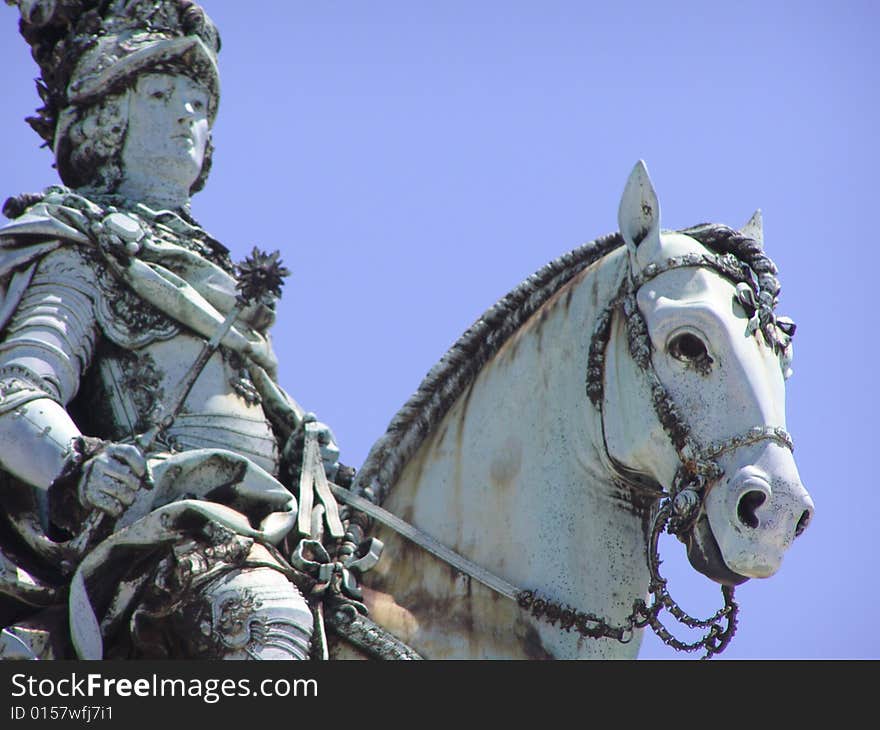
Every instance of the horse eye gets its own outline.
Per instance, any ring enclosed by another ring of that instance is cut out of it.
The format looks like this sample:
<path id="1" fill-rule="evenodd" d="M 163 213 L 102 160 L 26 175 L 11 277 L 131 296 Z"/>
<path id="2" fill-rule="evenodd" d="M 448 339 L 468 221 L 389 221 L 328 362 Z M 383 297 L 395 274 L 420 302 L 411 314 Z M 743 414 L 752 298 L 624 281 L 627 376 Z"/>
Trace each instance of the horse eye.
<path id="1" fill-rule="evenodd" d="M 692 333 L 686 332 L 673 337 L 668 346 L 668 351 L 671 356 L 686 363 L 695 363 L 699 362 L 712 363 L 711 359 L 708 354 L 707 347 L 701 339 Z"/>

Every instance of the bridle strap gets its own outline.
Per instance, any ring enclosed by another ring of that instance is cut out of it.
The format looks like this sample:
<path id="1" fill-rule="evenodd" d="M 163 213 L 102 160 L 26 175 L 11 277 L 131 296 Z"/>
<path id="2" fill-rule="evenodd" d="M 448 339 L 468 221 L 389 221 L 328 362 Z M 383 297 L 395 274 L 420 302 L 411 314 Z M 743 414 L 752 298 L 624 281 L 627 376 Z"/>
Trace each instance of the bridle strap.
<path id="1" fill-rule="evenodd" d="M 345 488 L 330 482 L 329 486 L 335 497 L 388 527 L 418 545 L 444 562 L 503 596 L 516 601 L 521 594 L 522 590 L 466 558 L 422 531 L 383 508 L 357 495 Z"/>
<path id="2" fill-rule="evenodd" d="M 639 289 L 662 273 L 679 268 L 709 268 L 736 284 L 753 282 L 754 277 L 748 267 L 731 254 L 708 254 L 693 253 L 669 258 L 661 264 L 650 264 L 634 275 L 628 265 L 617 294 L 600 315 L 591 341 L 587 374 L 587 395 L 599 412 L 604 434 L 604 391 L 605 351 L 610 338 L 612 316 L 621 309 L 625 318 L 628 344 L 631 357 L 648 381 L 653 409 L 677 454 L 680 466 L 666 495 L 673 507 L 669 531 L 676 535 L 690 528 L 698 515 L 709 486 L 724 475 L 717 460 L 722 454 L 750 444 L 771 440 L 793 451 L 793 439 L 781 426 L 759 425 L 723 440 L 701 445 L 693 438 L 689 424 L 659 377 L 652 361 L 653 348 L 645 320 L 638 307 L 636 296 Z M 606 449 L 606 460 L 617 467 L 618 462 Z M 614 470 L 627 481 L 621 465 Z"/>
<path id="3" fill-rule="evenodd" d="M 795 450 L 792 438 L 785 429 L 777 426 L 759 426 L 748 430 L 744 433 L 719 442 L 712 442 L 702 449 L 698 455 L 701 460 L 713 460 L 725 452 L 765 440 L 772 440 L 791 451 Z"/>
<path id="4" fill-rule="evenodd" d="M 379 506 L 332 482 L 328 483 L 334 495 L 341 501 L 362 512 L 410 540 L 452 567 L 508 599 L 515 601 L 519 607 L 539 620 L 544 620 L 555 626 L 558 622 L 560 630 L 569 631 L 573 629 L 583 636 L 591 638 L 609 638 L 626 644 L 632 639 L 635 629 L 643 627 L 656 620 L 642 601 L 638 602 L 640 607 L 631 614 L 622 625 L 612 625 L 596 615 L 554 602 L 538 595 L 535 591 L 521 589 L 485 569 L 442 544 L 427 534 Z M 697 647 L 682 644 L 680 648 L 690 651 Z"/>

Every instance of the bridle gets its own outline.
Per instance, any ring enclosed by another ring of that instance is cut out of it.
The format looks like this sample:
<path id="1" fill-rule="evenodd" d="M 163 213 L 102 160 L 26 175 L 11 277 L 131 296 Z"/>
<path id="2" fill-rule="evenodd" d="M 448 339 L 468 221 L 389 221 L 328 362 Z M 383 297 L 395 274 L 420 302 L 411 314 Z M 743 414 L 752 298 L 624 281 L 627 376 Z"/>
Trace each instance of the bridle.
<path id="1" fill-rule="evenodd" d="M 672 534 L 678 534 L 690 528 L 702 502 L 706 486 L 720 479 L 723 473 L 716 459 L 726 452 L 766 440 L 771 440 L 793 451 L 793 440 L 782 427 L 761 425 L 723 440 L 702 445 L 693 437 L 688 423 L 656 372 L 651 355 L 653 348 L 646 323 L 637 304 L 637 295 L 640 288 L 663 273 L 680 268 L 710 268 L 737 285 L 739 300 L 746 306 L 744 300 L 753 301 L 761 295 L 760 288 L 751 299 L 743 296 L 740 285 L 758 288 L 757 280 L 749 266 L 730 254 L 703 254 L 693 253 L 667 259 L 664 264 L 649 264 L 638 274 L 626 274 L 616 295 L 600 314 L 590 345 L 586 389 L 590 400 L 603 418 L 605 352 L 609 341 L 613 314 L 621 309 L 625 317 L 629 353 L 648 381 L 653 409 L 675 450 L 680 463 L 669 495 L 673 501 Z M 768 324 L 784 330 L 768 336 L 769 327 L 762 330 L 774 349 L 786 348 L 795 329 L 788 320 L 778 322 L 770 309 Z M 606 454 L 611 463 L 615 460 Z"/>
<path id="2" fill-rule="evenodd" d="M 390 527 L 458 570 L 513 601 L 533 616 L 567 632 L 574 630 L 586 638 L 610 638 L 628 644 L 636 630 L 649 626 L 665 644 L 685 653 L 705 649 L 704 659 L 724 651 L 735 633 L 738 609 L 733 586 L 721 585 L 724 606 L 707 619 L 694 618 L 681 609 L 668 592 L 666 579 L 660 574 L 659 539 L 664 530 L 678 537 L 693 529 L 710 486 L 724 476 L 718 460 L 721 455 L 744 446 L 770 440 L 793 451 L 792 437 L 781 427 L 761 425 L 717 442 L 701 445 L 692 435 L 686 420 L 658 376 L 651 359 L 652 346 L 645 321 L 636 303 L 637 290 L 658 276 L 672 269 L 702 267 L 714 270 L 737 286 L 738 298 L 750 316 L 749 335 L 760 329 L 773 349 L 785 349 L 795 329 L 792 322 L 774 316 L 775 297 L 761 290 L 752 268 L 732 254 L 693 254 L 669 258 L 661 265 L 651 264 L 635 275 L 628 268 L 617 294 L 600 313 L 591 339 L 586 378 L 586 393 L 603 420 L 605 357 L 614 314 L 620 310 L 625 315 L 629 353 L 648 381 L 653 408 L 677 455 L 680 463 L 669 491 L 661 493 L 647 542 L 646 559 L 650 577 L 650 604 L 641 598 L 635 600 L 631 614 L 617 626 L 598 616 L 541 596 L 535 591 L 521 589 L 468 560 L 386 510 L 340 486 L 331 483 L 333 494 L 341 501 Z M 702 637 L 690 642 L 675 638 L 658 618 L 665 609 L 679 622 L 692 629 L 707 629 Z M 618 469 L 618 477 L 633 485 Z M 606 453 L 609 463 L 615 461 Z"/>
<path id="3" fill-rule="evenodd" d="M 787 348 L 795 327 L 789 320 L 776 318 L 772 311 L 776 299 L 762 292 L 752 269 L 732 254 L 707 254 L 693 253 L 669 258 L 662 264 L 649 264 L 636 275 L 628 268 L 617 295 L 601 313 L 591 340 L 587 374 L 587 394 L 603 421 L 605 354 L 611 332 L 612 319 L 615 312 L 622 311 L 625 318 L 629 353 L 648 382 L 653 408 L 678 457 L 679 465 L 669 491 L 664 493 L 656 512 L 647 546 L 647 563 L 650 575 L 649 593 L 653 596 L 650 606 L 639 598 L 627 622 L 637 627 L 649 625 L 663 642 L 680 651 L 707 650 L 704 659 L 721 652 L 729 643 L 735 631 L 738 607 L 734 600 L 734 586 L 721 586 L 725 605 L 709 619 L 695 619 L 682 610 L 668 593 L 666 581 L 659 572 L 659 536 L 664 530 L 678 537 L 693 529 L 709 490 L 724 474 L 718 460 L 721 455 L 745 446 L 769 440 L 793 451 L 793 442 L 786 430 L 778 426 L 759 425 L 726 439 L 702 445 L 694 438 L 686 419 L 657 374 L 651 355 L 653 349 L 646 322 L 637 305 L 637 295 L 640 288 L 660 275 L 673 269 L 699 267 L 712 269 L 737 286 L 737 296 L 751 317 L 759 319 L 761 327 L 749 327 L 749 335 L 760 329 L 775 350 Z M 666 608 L 676 620 L 691 628 L 708 628 L 702 639 L 688 643 L 674 638 L 659 620 L 659 613 Z M 769 312 L 753 305 L 762 301 Z M 608 463 L 615 463 L 606 446 Z"/>

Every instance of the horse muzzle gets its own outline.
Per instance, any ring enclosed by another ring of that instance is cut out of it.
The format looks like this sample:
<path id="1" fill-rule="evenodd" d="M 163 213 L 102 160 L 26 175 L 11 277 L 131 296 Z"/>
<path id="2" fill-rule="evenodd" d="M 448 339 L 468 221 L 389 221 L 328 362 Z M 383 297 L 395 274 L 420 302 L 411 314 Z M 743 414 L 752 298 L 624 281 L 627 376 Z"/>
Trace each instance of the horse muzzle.
<path id="1" fill-rule="evenodd" d="M 765 442 L 740 449 L 729 455 L 724 466 L 725 475 L 711 489 L 705 499 L 704 512 L 688 540 L 688 554 L 694 567 L 703 572 L 708 568 L 717 574 L 705 573 L 721 583 L 733 584 L 731 573 L 742 581 L 748 578 L 766 578 L 778 571 L 785 553 L 796 537 L 805 530 L 813 515 L 814 507 L 812 500 L 802 484 L 791 452 L 777 444 Z M 706 563 L 700 568 L 695 561 Z M 723 565 L 717 565 L 719 556 Z"/>

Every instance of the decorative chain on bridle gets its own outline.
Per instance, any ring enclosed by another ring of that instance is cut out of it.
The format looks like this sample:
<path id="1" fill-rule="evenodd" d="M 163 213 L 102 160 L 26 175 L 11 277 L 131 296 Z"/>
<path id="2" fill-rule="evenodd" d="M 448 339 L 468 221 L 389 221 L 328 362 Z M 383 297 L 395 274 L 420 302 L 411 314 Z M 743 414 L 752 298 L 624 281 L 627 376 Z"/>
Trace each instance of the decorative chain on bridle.
<path id="1" fill-rule="evenodd" d="M 723 607 L 710 617 L 703 619 L 694 618 L 685 612 L 671 596 L 667 588 L 667 581 L 659 573 L 659 538 L 664 529 L 668 529 L 673 508 L 668 498 L 660 507 L 654 521 L 647 549 L 647 561 L 651 578 L 649 586 L 650 604 L 641 598 L 634 601 L 632 611 L 621 625 L 614 625 L 602 618 L 541 597 L 533 591 L 523 591 L 517 596 L 518 605 L 532 615 L 555 626 L 557 622 L 562 630 L 569 631 L 573 629 L 586 638 L 611 638 L 626 644 L 631 640 L 636 629 L 650 627 L 662 642 L 678 651 L 691 652 L 705 649 L 704 660 L 724 651 L 736 631 L 738 606 L 734 599 L 734 587 L 725 585 L 721 588 L 724 601 Z M 676 638 L 661 621 L 660 615 L 666 609 L 677 621 L 692 629 L 709 629 L 699 639 L 689 642 Z"/>
<path id="2" fill-rule="evenodd" d="M 655 521 L 648 545 L 648 565 L 651 576 L 649 591 L 651 598 L 650 604 L 640 598 L 634 602 L 632 611 L 621 625 L 613 625 L 602 618 L 541 597 L 533 591 L 523 591 L 517 596 L 518 605 L 535 617 L 567 631 L 574 630 L 586 638 L 611 638 L 626 644 L 631 640 L 636 629 L 650 627 L 662 642 L 678 651 L 689 652 L 705 649 L 704 660 L 724 650 L 736 632 L 738 607 L 734 599 L 734 589 L 730 586 L 722 586 L 724 606 L 709 618 L 697 619 L 687 614 L 668 593 L 666 580 L 659 573 L 659 537 L 669 521 L 671 509 L 669 503 L 661 506 Z M 677 638 L 661 622 L 660 613 L 666 609 L 676 620 L 692 629 L 709 629 L 701 638 L 688 643 Z"/>
<path id="3" fill-rule="evenodd" d="M 792 437 L 781 427 L 758 426 L 724 440 L 700 446 L 692 436 L 688 423 L 658 376 L 651 360 L 652 347 L 646 323 L 637 305 L 636 295 L 641 286 L 666 271 L 686 267 L 712 268 L 737 286 L 737 298 L 750 318 L 746 334 L 751 335 L 760 330 L 775 352 L 785 352 L 794 333 L 794 324 L 789 319 L 774 316 L 775 297 L 761 288 L 752 269 L 732 254 L 694 254 L 668 258 L 665 264 L 649 264 L 638 274 L 625 277 L 617 296 L 608 304 L 599 317 L 590 346 L 586 390 L 593 405 L 601 412 L 604 396 L 605 353 L 610 336 L 613 315 L 620 308 L 625 318 L 630 355 L 648 380 L 653 409 L 676 451 L 680 464 L 672 484 L 657 509 L 647 547 L 650 603 L 637 598 L 629 615 L 621 625 L 613 625 L 600 617 L 542 598 L 533 591 L 522 591 L 518 596 L 519 605 L 536 617 L 567 631 L 574 630 L 588 638 L 612 638 L 624 643 L 631 640 L 634 630 L 649 626 L 664 643 L 680 651 L 688 652 L 705 649 L 704 659 L 724 651 L 734 635 L 738 610 L 732 586 L 722 586 L 724 606 L 708 619 L 697 619 L 686 613 L 669 594 L 666 580 L 660 575 L 659 536 L 665 530 L 678 537 L 694 527 L 709 486 L 724 475 L 716 459 L 724 453 L 759 441 L 772 440 L 793 451 Z M 679 622 L 692 629 L 708 629 L 700 639 L 689 642 L 676 638 L 661 622 L 660 614 L 665 609 Z"/>

